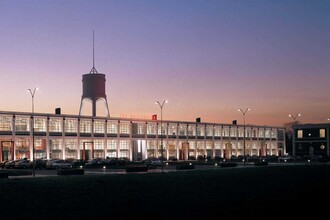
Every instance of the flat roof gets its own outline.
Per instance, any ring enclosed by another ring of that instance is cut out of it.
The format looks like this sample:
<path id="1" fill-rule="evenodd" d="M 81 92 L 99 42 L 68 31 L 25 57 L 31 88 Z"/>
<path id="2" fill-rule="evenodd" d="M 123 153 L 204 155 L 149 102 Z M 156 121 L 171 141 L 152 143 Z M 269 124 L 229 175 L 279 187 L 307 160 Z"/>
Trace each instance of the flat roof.
<path id="1" fill-rule="evenodd" d="M 130 118 L 110 117 L 95 116 L 77 115 L 64 114 L 40 113 L 34 113 L 35 116 L 52 117 L 76 118 L 90 119 L 109 120 L 126 121 L 147 122 L 160 122 L 160 120 L 144 119 Z M 223 123 L 203 122 L 182 121 L 165 120 L 161 120 L 164 122 L 169 123 L 175 123 L 196 124 L 211 125 L 232 126 L 244 126 L 241 124 L 227 124 Z M 22 112 L 4 111 L 0 111 L 0 114 L 7 115 L 26 115 L 31 116 L 33 112 Z M 284 129 L 284 127 L 272 126 L 268 126 L 256 125 L 246 124 L 246 127 L 270 128 L 283 129 Z"/>
<path id="2" fill-rule="evenodd" d="M 304 128 L 330 128 L 330 123 L 318 123 L 312 124 L 314 123 L 310 123 L 306 124 L 299 124 L 294 126 L 295 129 Z"/>

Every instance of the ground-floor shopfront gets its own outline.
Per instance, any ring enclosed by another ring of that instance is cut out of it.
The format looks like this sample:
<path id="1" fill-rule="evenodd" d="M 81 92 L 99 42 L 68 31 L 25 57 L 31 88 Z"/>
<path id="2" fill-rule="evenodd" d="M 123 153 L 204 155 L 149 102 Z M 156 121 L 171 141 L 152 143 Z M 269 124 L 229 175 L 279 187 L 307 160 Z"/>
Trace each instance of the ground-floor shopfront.
<path id="1" fill-rule="evenodd" d="M 104 158 L 108 157 L 113 158 L 126 158 L 130 160 L 142 160 L 151 157 L 160 157 L 162 154 L 162 145 L 163 147 L 163 155 L 165 159 L 176 159 L 181 160 L 196 159 L 201 157 L 205 158 L 216 157 L 228 158 L 235 156 L 243 155 L 244 149 L 243 145 L 244 141 L 227 139 L 219 140 L 191 140 L 167 139 L 163 140 L 155 139 L 139 139 L 125 138 L 121 139 L 117 138 L 102 138 L 98 139 L 94 138 L 60 137 L 33 137 L 35 138 L 21 136 L 19 137 L 6 137 L 4 136 L 0 138 L 0 156 L 2 161 L 26 158 L 28 159 L 33 158 L 33 151 L 32 142 L 34 141 L 35 158 L 44 158 L 51 159 L 55 158 L 66 159 L 81 159 Z M 251 156 L 280 155 L 285 153 L 281 144 L 276 141 L 268 140 L 247 140 L 245 150 L 246 154 Z"/>

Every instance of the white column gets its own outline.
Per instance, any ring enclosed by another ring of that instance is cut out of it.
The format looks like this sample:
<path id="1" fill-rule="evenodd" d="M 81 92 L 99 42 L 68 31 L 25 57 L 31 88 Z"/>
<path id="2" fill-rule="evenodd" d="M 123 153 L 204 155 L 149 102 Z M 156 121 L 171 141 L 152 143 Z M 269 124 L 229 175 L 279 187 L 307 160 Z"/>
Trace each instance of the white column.
<path id="1" fill-rule="evenodd" d="M 120 144 L 119 146 L 120 142 L 120 122 L 118 119 L 117 128 L 117 145 L 116 143 L 117 149 L 117 153 L 116 157 L 119 158 L 120 150 Z"/>
<path id="2" fill-rule="evenodd" d="M 213 151 L 212 155 L 213 159 L 215 156 L 215 125 L 213 125 L 212 132 L 212 153 Z"/>
<path id="3" fill-rule="evenodd" d="M 12 138 L 14 150 L 13 151 L 13 156 L 16 160 L 16 131 L 15 122 L 16 118 L 15 120 L 15 115 L 13 115 L 12 120 Z"/>
<path id="4" fill-rule="evenodd" d="M 225 158 L 224 149 L 226 149 L 222 147 L 224 147 L 223 144 L 223 126 L 221 126 L 220 131 L 220 146 L 221 154 L 222 156 L 220 157 Z"/>
<path id="5" fill-rule="evenodd" d="M 49 122 L 50 118 L 48 116 L 47 119 L 47 124 L 46 139 L 46 150 L 45 148 L 46 154 L 46 158 L 48 159 L 50 158 L 49 153 Z M 63 135 L 62 136 L 63 138 Z"/>
<path id="6" fill-rule="evenodd" d="M 62 156 L 64 160 L 66 158 L 66 154 L 65 143 L 65 138 L 62 137 L 61 139 L 62 145 L 62 154 L 64 156 Z"/>
<path id="7" fill-rule="evenodd" d="M 176 138 L 175 145 L 177 153 L 177 156 L 176 156 L 178 160 L 180 159 L 178 142 L 179 138 L 179 123 L 177 123 L 176 130 Z"/>
<path id="8" fill-rule="evenodd" d="M 78 118 L 77 123 L 77 134 L 78 144 L 77 142 L 78 146 L 78 150 L 77 148 L 78 152 L 78 159 L 83 159 L 83 156 L 81 154 L 81 146 L 80 131 L 80 118 Z M 63 125 L 63 131 L 65 134 L 65 128 Z M 64 121 L 63 119 L 63 124 L 65 125 Z"/>
<path id="9" fill-rule="evenodd" d="M 107 134 L 107 120 L 105 120 L 104 127 L 104 147 L 103 145 L 104 149 L 104 158 L 106 158 L 107 148 L 107 139 L 108 141 Z"/>

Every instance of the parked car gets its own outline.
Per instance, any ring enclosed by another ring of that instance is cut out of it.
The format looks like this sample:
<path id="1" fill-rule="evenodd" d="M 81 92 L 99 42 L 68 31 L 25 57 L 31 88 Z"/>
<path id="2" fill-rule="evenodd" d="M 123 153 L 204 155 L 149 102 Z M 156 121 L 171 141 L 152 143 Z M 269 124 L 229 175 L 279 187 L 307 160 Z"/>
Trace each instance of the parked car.
<path id="1" fill-rule="evenodd" d="M 100 158 L 96 158 L 91 160 L 90 160 L 86 163 L 85 163 L 84 167 L 87 168 L 100 168 L 106 164 L 105 162 L 106 161 Z"/>
<path id="2" fill-rule="evenodd" d="M 73 160 L 72 165 L 73 168 L 78 168 L 86 166 L 84 165 L 89 161 L 81 159 L 80 159 L 76 159 L 78 160 Z"/>
<path id="3" fill-rule="evenodd" d="M 51 162 L 46 165 L 48 169 L 63 169 L 72 168 L 72 164 L 65 160 L 55 160 Z"/>
<path id="4" fill-rule="evenodd" d="M 15 162 L 18 160 L 9 160 L 11 161 L 7 161 L 4 166 L 5 166 L 6 169 L 11 169 L 15 168 Z"/>
<path id="5" fill-rule="evenodd" d="M 38 158 L 35 162 L 35 168 L 38 169 L 45 169 L 46 167 L 47 159 L 43 158 L 39 159 Z M 33 167 L 33 164 L 32 165 Z"/>
<path id="6" fill-rule="evenodd" d="M 126 165 L 129 161 L 130 160 L 124 157 L 120 157 L 122 158 L 110 158 L 108 161 L 110 166 L 111 165 Z"/>
<path id="7" fill-rule="evenodd" d="M 144 164 L 148 166 L 148 167 L 152 167 L 161 166 L 163 164 L 161 160 L 157 158 L 149 158 L 145 160 L 144 159 Z"/>
<path id="8" fill-rule="evenodd" d="M 6 161 L 0 162 L 0 166 L 3 170 L 5 167 L 5 163 L 9 160 L 4 160 Z"/>
<path id="9" fill-rule="evenodd" d="M 288 155 L 289 156 L 282 156 L 278 157 L 278 161 L 281 162 L 290 162 L 294 161 L 294 158 Z"/>
<path id="10" fill-rule="evenodd" d="M 21 169 L 25 169 L 33 167 L 30 165 L 32 165 L 30 161 L 26 159 L 21 159 L 23 160 L 19 160 L 15 161 L 14 166 L 14 168 Z"/>
<path id="11" fill-rule="evenodd" d="M 52 163 L 58 160 L 61 160 L 57 158 L 58 159 L 52 158 L 54 159 L 50 159 L 46 160 L 46 169 L 51 169 L 52 167 Z"/>

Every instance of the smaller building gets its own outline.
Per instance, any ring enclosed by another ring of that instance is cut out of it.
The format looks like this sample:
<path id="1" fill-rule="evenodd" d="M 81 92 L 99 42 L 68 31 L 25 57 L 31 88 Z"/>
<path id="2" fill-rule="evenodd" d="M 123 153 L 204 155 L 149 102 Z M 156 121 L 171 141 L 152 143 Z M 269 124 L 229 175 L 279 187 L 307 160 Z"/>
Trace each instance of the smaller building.
<path id="1" fill-rule="evenodd" d="M 292 154 L 295 156 L 302 156 L 300 157 L 309 156 L 313 156 L 320 155 L 324 157 L 326 156 L 330 156 L 330 140 L 329 135 L 330 123 L 323 124 L 306 124 L 298 125 L 294 126 L 293 145 Z"/>

